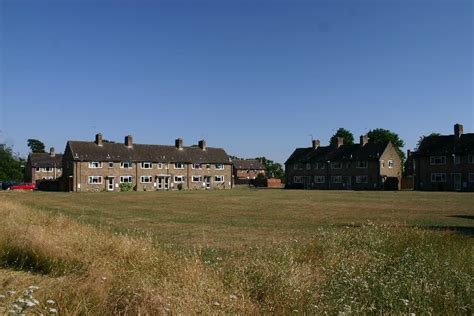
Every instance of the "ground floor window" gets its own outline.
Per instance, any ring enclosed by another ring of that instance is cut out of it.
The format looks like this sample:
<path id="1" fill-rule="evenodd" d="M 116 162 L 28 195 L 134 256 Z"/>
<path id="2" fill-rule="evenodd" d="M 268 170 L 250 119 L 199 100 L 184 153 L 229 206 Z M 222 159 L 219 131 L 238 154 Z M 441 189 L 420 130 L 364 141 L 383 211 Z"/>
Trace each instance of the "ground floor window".
<path id="1" fill-rule="evenodd" d="M 184 176 L 174 176 L 174 182 L 176 183 L 180 183 L 184 182 Z"/>
<path id="2" fill-rule="evenodd" d="M 332 176 L 332 183 L 342 183 L 342 176 Z"/>
<path id="3" fill-rule="evenodd" d="M 446 173 L 432 173 L 431 176 L 431 182 L 446 182 Z"/>
<path id="4" fill-rule="evenodd" d="M 140 180 L 142 184 L 143 183 L 150 183 L 154 180 L 152 180 L 152 176 L 141 176 Z"/>
<path id="5" fill-rule="evenodd" d="M 315 183 L 325 183 L 325 176 L 315 176 Z"/>
<path id="6" fill-rule="evenodd" d="M 192 176 L 192 182 L 202 182 L 202 177 L 200 176 Z"/>
<path id="7" fill-rule="evenodd" d="M 214 181 L 217 182 L 224 182 L 224 176 L 220 175 L 219 176 L 215 176 Z"/>
<path id="8" fill-rule="evenodd" d="M 469 182 L 474 183 L 474 173 L 469 173 Z"/>
<path id="9" fill-rule="evenodd" d="M 368 183 L 368 176 L 366 175 L 359 175 L 361 176 L 356 176 L 356 183 Z"/>
<path id="10" fill-rule="evenodd" d="M 120 183 L 132 183 L 132 176 L 120 176 Z"/>
<path id="11" fill-rule="evenodd" d="M 101 184 L 102 182 L 102 176 L 89 176 L 88 181 L 89 184 Z"/>
<path id="12" fill-rule="evenodd" d="M 294 176 L 294 183 L 303 183 L 303 177 L 301 176 Z"/>

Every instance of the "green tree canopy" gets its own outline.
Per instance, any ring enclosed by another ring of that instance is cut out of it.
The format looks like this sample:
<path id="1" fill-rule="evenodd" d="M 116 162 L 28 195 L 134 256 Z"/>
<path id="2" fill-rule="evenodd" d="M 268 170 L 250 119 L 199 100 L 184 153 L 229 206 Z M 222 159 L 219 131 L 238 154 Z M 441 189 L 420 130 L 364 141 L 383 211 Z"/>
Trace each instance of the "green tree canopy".
<path id="1" fill-rule="evenodd" d="M 28 139 L 27 142 L 28 147 L 30 147 L 32 153 L 44 153 L 45 151 L 45 144 L 40 141 L 36 139 Z"/>
<path id="2" fill-rule="evenodd" d="M 12 152 L 12 149 L 5 144 L 0 144 L 0 180 L 14 180 L 21 181 L 23 177 L 23 171 L 25 162 L 23 159 L 15 157 Z"/>
<path id="3" fill-rule="evenodd" d="M 354 144 L 354 137 L 352 133 L 348 130 L 344 128 L 339 128 L 333 136 L 331 137 L 330 142 L 331 145 L 337 145 L 337 138 L 339 137 L 343 137 L 344 139 L 344 144 L 350 145 Z"/>
<path id="4" fill-rule="evenodd" d="M 442 134 L 438 133 L 429 133 L 431 134 L 427 135 L 420 136 L 418 142 L 417 142 L 415 150 L 418 150 L 419 146 L 420 146 L 422 141 L 427 137 L 435 136 L 439 136 Z"/>
<path id="5" fill-rule="evenodd" d="M 284 175 L 283 167 L 281 164 L 268 159 L 265 157 L 257 157 L 256 159 L 258 160 L 264 165 L 267 177 L 272 177 L 280 179 L 284 179 Z"/>
<path id="6" fill-rule="evenodd" d="M 400 149 L 404 147 L 404 142 L 399 136 L 399 135 L 389 130 L 381 128 L 378 128 L 371 130 L 368 132 L 369 142 L 375 143 L 384 142 L 390 141 L 396 148 L 402 160 L 402 162 L 405 160 L 406 156 L 402 149 Z"/>

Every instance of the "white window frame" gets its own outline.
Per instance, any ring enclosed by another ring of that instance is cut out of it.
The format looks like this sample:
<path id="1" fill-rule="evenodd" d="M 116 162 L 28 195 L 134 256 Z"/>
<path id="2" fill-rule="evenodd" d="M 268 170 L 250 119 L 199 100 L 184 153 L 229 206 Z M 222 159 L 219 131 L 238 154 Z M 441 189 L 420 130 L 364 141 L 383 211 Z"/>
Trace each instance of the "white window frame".
<path id="1" fill-rule="evenodd" d="M 431 173 L 431 182 L 434 183 L 445 183 L 447 178 L 446 173 Z"/>
<path id="2" fill-rule="evenodd" d="M 94 161 L 92 161 L 88 163 L 88 167 L 92 169 L 95 169 L 102 168 L 103 165 L 102 162 Z"/>
<path id="3" fill-rule="evenodd" d="M 163 163 L 158 163 L 157 166 L 158 169 L 163 169 Z"/>
<path id="4" fill-rule="evenodd" d="M 153 177 L 150 175 L 143 175 L 145 176 L 141 176 L 140 179 L 140 183 L 153 183 Z"/>
<path id="5" fill-rule="evenodd" d="M 120 168 L 123 169 L 132 169 L 133 167 L 133 162 L 128 161 L 124 161 L 120 163 Z M 126 165 L 128 166 L 125 166 Z"/>
<path id="6" fill-rule="evenodd" d="M 141 162 L 140 167 L 142 169 L 152 169 L 153 167 L 153 163 L 151 162 Z"/>
<path id="7" fill-rule="evenodd" d="M 131 176 L 120 176 L 120 183 L 133 183 L 133 177 Z M 124 180 L 127 179 L 127 181 Z"/>
<path id="8" fill-rule="evenodd" d="M 41 168 L 40 167 L 36 167 L 35 170 L 37 172 L 41 172 Z"/>
<path id="9" fill-rule="evenodd" d="M 315 176 L 314 178 L 314 182 L 317 183 L 323 183 L 327 182 L 325 180 L 325 176 Z"/>
<path id="10" fill-rule="evenodd" d="M 471 183 L 474 183 L 474 173 L 469 173 L 468 177 L 468 181 Z"/>
<path id="11" fill-rule="evenodd" d="M 446 163 L 446 156 L 430 156 L 430 165 L 445 165 Z"/>
<path id="12" fill-rule="evenodd" d="M 357 176 L 356 177 L 356 183 L 368 183 L 368 175 L 359 175 Z"/>
<path id="13" fill-rule="evenodd" d="M 193 163 L 192 165 L 192 169 L 202 169 L 202 164 L 200 163 Z"/>
<path id="14" fill-rule="evenodd" d="M 331 169 L 342 169 L 342 162 L 332 162 L 331 165 Z M 335 167 L 338 165 L 340 167 Z"/>
<path id="15" fill-rule="evenodd" d="M 356 166 L 356 168 L 364 168 L 364 169 L 368 168 L 368 161 L 357 161 Z"/>
<path id="16" fill-rule="evenodd" d="M 225 168 L 224 164 L 215 164 L 215 170 L 224 170 Z"/>
<path id="17" fill-rule="evenodd" d="M 224 176 L 222 175 L 217 175 L 215 176 L 214 177 L 214 182 L 217 183 L 222 183 L 226 180 L 224 180 Z"/>
<path id="18" fill-rule="evenodd" d="M 46 172 L 53 172 L 53 167 L 45 167 L 44 170 Z"/>
<path id="19" fill-rule="evenodd" d="M 100 176 L 89 176 L 88 179 L 88 184 L 102 184 L 102 178 L 104 177 Z M 94 179 L 96 179 L 96 182 L 94 182 Z"/>
<path id="20" fill-rule="evenodd" d="M 184 181 L 184 176 L 182 175 L 175 175 L 174 178 L 174 183 L 183 183 Z"/>
<path id="21" fill-rule="evenodd" d="M 193 175 L 192 178 L 192 182 L 193 182 L 197 183 L 202 182 L 202 176 L 198 175 L 200 176 Z"/>
<path id="22" fill-rule="evenodd" d="M 342 176 L 332 176 L 331 178 L 331 182 L 334 183 L 338 184 L 342 183 Z"/>
<path id="23" fill-rule="evenodd" d="M 469 154 L 468 157 L 468 163 L 470 164 L 474 164 L 474 154 Z"/>
<path id="24" fill-rule="evenodd" d="M 387 162 L 388 166 L 389 169 L 390 167 L 390 169 L 394 167 L 395 165 L 393 160 L 388 160 L 388 164 Z"/>
<path id="25" fill-rule="evenodd" d="M 323 162 L 317 162 L 315 165 L 315 169 L 319 169 L 320 170 L 325 169 L 325 163 Z"/>
<path id="26" fill-rule="evenodd" d="M 114 162 L 108 162 L 108 168 L 114 168 Z"/>
<path id="27" fill-rule="evenodd" d="M 174 162 L 174 169 L 182 169 L 186 168 L 184 166 L 185 164 L 180 162 L 176 162 L 175 164 Z M 182 167 L 179 167 L 180 166 Z"/>

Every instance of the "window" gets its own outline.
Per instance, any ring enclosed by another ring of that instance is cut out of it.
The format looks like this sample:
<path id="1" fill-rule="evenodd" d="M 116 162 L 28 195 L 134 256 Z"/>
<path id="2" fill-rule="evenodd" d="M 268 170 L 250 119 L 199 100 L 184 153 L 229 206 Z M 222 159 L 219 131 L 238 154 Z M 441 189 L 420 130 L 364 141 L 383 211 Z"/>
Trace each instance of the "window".
<path id="1" fill-rule="evenodd" d="M 394 161 L 392 160 L 388 160 L 388 168 L 393 168 L 394 166 Z"/>
<path id="2" fill-rule="evenodd" d="M 332 183 L 342 183 L 342 176 L 332 176 Z"/>
<path id="3" fill-rule="evenodd" d="M 53 170 L 53 168 L 51 167 L 48 167 L 44 168 L 44 171 L 47 172 L 52 172 Z"/>
<path id="4" fill-rule="evenodd" d="M 218 170 L 224 170 L 224 165 L 222 164 L 215 164 L 215 169 Z"/>
<path id="5" fill-rule="evenodd" d="M 40 172 L 40 168 L 38 167 L 36 167 L 35 170 L 36 172 Z"/>
<path id="6" fill-rule="evenodd" d="M 202 177 L 200 176 L 192 176 L 192 182 L 202 182 Z"/>
<path id="7" fill-rule="evenodd" d="M 202 165 L 199 163 L 193 163 L 192 165 L 192 169 L 202 169 Z"/>
<path id="8" fill-rule="evenodd" d="M 152 163 L 150 162 L 141 162 L 141 169 L 152 169 Z"/>
<path id="9" fill-rule="evenodd" d="M 303 183 L 303 177 L 301 176 L 294 176 L 294 183 Z"/>
<path id="10" fill-rule="evenodd" d="M 432 173 L 431 176 L 431 182 L 446 182 L 446 173 Z"/>
<path id="11" fill-rule="evenodd" d="M 211 167 L 211 165 L 210 164 L 206 164 L 206 169 L 210 169 Z"/>
<path id="12" fill-rule="evenodd" d="M 114 162 L 109 162 L 108 165 L 109 168 L 113 168 L 114 166 Z"/>
<path id="13" fill-rule="evenodd" d="M 469 173 L 469 182 L 474 183 L 474 173 Z"/>
<path id="14" fill-rule="evenodd" d="M 325 163 L 321 162 L 317 162 L 319 163 L 316 163 L 315 168 L 316 169 L 325 169 Z"/>
<path id="15" fill-rule="evenodd" d="M 315 183 L 325 183 L 325 176 L 315 176 Z"/>
<path id="16" fill-rule="evenodd" d="M 474 164 L 474 155 L 468 155 L 468 163 L 470 164 Z"/>
<path id="17" fill-rule="evenodd" d="M 132 176 L 120 176 L 120 183 L 132 183 Z"/>
<path id="18" fill-rule="evenodd" d="M 89 184 L 101 184 L 102 182 L 102 176 L 89 176 L 88 181 Z"/>
<path id="19" fill-rule="evenodd" d="M 175 163 L 174 165 L 174 169 L 184 169 L 184 164 L 182 163 Z"/>
<path id="20" fill-rule="evenodd" d="M 356 168 L 368 168 L 368 162 L 366 161 L 357 161 Z"/>
<path id="21" fill-rule="evenodd" d="M 383 168 L 385 167 L 385 163 L 384 160 L 381 160 L 380 163 L 380 167 Z"/>
<path id="22" fill-rule="evenodd" d="M 121 162 L 120 168 L 123 168 L 128 169 L 132 168 L 132 164 L 133 166 L 132 162 Z"/>
<path id="23" fill-rule="evenodd" d="M 446 164 L 446 156 L 431 156 L 430 159 L 430 164 L 433 165 L 442 165 Z"/>
<path id="24" fill-rule="evenodd" d="M 311 170 L 311 164 L 310 163 L 306 163 L 306 170 Z"/>
<path id="25" fill-rule="evenodd" d="M 140 182 L 143 183 L 152 183 L 153 179 L 152 181 L 152 176 L 141 176 L 140 178 Z"/>
<path id="26" fill-rule="evenodd" d="M 455 155 L 453 159 L 454 159 L 454 164 L 460 164 L 461 162 L 461 156 L 457 155 Z"/>
<path id="27" fill-rule="evenodd" d="M 368 176 L 366 175 L 359 175 L 361 176 L 356 176 L 356 183 L 368 183 Z"/>
<path id="28" fill-rule="evenodd" d="M 220 182 L 218 183 L 223 182 L 224 182 L 224 176 L 220 175 L 221 176 L 215 176 L 214 179 L 215 182 Z"/>
<path id="29" fill-rule="evenodd" d="M 157 165 L 158 169 L 162 169 L 163 168 L 163 164 L 162 163 L 158 163 Z"/>
<path id="30" fill-rule="evenodd" d="M 180 183 L 184 182 L 184 176 L 174 176 L 174 182 L 176 183 Z"/>
<path id="31" fill-rule="evenodd" d="M 331 168 L 334 169 L 341 169 L 342 167 L 342 163 L 340 162 L 332 162 L 331 164 Z"/>
<path id="32" fill-rule="evenodd" d="M 167 163 L 163 164 L 165 169 L 169 169 L 169 165 L 170 164 Z"/>
<path id="33" fill-rule="evenodd" d="M 102 168 L 102 162 L 89 162 L 89 168 Z"/>
<path id="34" fill-rule="evenodd" d="M 294 171 L 295 170 L 298 170 L 298 165 L 296 162 L 293 166 Z"/>

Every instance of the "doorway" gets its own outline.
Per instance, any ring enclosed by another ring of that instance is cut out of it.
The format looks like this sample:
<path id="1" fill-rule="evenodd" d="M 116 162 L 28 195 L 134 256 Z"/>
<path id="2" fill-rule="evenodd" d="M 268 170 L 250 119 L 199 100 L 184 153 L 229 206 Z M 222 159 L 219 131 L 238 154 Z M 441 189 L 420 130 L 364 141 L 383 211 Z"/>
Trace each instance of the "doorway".
<path id="1" fill-rule="evenodd" d="M 168 190 L 169 188 L 170 181 L 170 177 L 168 176 L 158 176 L 157 181 L 157 190 Z"/>
<path id="2" fill-rule="evenodd" d="M 456 173 L 454 174 L 453 175 L 453 182 L 454 190 L 459 191 L 461 191 L 462 186 L 461 175 L 460 173 Z"/>
<path id="3" fill-rule="evenodd" d="M 206 176 L 204 177 L 205 187 L 206 189 L 210 189 L 211 187 L 211 176 Z"/>
<path id="4" fill-rule="evenodd" d="M 115 178 L 113 177 L 108 177 L 107 182 L 107 190 L 110 191 L 114 191 L 115 185 Z"/>

